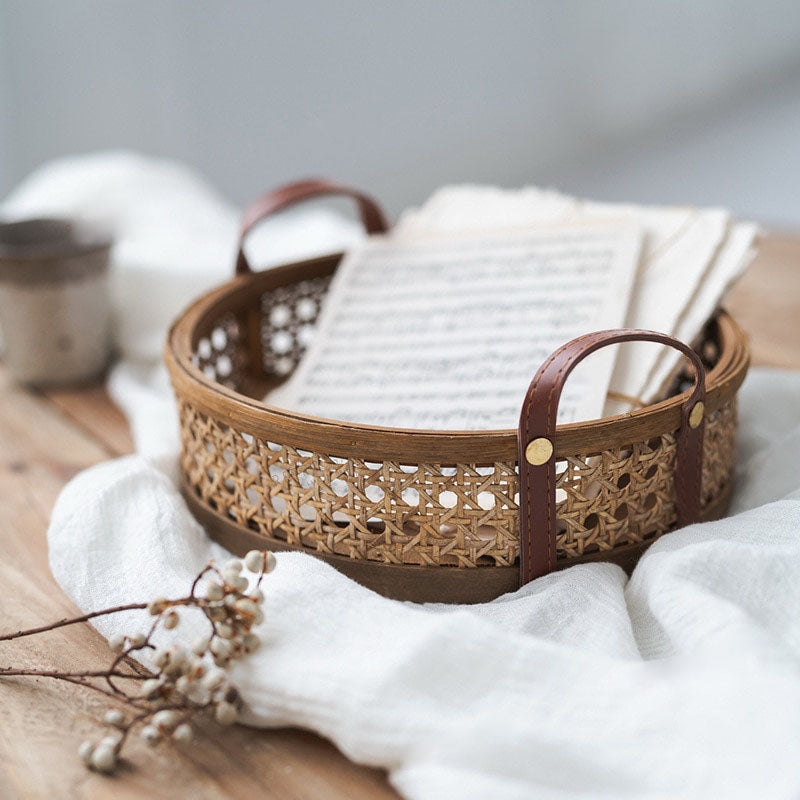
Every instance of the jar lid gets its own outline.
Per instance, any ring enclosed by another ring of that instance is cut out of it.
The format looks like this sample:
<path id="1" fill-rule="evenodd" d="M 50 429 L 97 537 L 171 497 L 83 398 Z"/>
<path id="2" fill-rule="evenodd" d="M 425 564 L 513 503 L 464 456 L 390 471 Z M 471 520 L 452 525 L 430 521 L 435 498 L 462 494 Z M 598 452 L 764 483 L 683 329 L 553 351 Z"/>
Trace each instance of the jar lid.
<path id="1" fill-rule="evenodd" d="M 82 221 L 59 218 L 34 218 L 0 223 L 0 279 L 23 283 L 47 283 L 80 278 L 103 272 L 107 268 L 112 239 L 109 233 L 97 225 Z"/>

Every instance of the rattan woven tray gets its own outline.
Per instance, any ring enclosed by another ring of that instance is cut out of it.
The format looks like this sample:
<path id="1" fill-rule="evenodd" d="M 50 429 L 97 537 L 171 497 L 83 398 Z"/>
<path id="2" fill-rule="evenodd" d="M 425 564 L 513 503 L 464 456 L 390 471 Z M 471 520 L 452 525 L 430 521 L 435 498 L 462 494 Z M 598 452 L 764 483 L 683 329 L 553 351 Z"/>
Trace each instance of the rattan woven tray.
<path id="1" fill-rule="evenodd" d="M 311 417 L 266 405 L 260 398 L 290 373 L 303 353 L 298 331 L 314 322 L 340 253 L 251 274 L 240 252 L 239 277 L 200 298 L 175 322 L 168 336 L 166 358 L 178 404 L 182 439 L 181 470 L 184 496 L 193 513 L 220 542 L 240 554 L 254 547 L 316 554 L 361 583 L 389 596 L 420 601 L 481 602 L 516 588 L 527 578 L 520 573 L 520 454 L 526 445 L 516 430 L 478 431 L 416 431 L 352 424 Z M 677 377 L 667 400 L 627 414 L 589 422 L 558 426 L 552 434 L 553 569 L 592 560 L 610 560 L 630 569 L 646 546 L 679 523 L 674 474 L 680 433 L 703 388 L 697 519 L 712 519 L 724 513 L 729 500 L 735 459 L 736 393 L 748 368 L 746 338 L 730 316 L 721 311 L 709 324 L 697 348 L 706 367 Z M 267 195 L 245 221 L 244 233 L 263 216 L 309 194 Z M 357 195 L 367 227 L 378 231 L 383 218 L 366 197 Z M 290 334 L 293 346 L 278 353 L 269 346 L 278 330 Z M 343 189 L 315 184 L 311 195 Z M 695 392 L 681 391 L 695 379 Z"/>

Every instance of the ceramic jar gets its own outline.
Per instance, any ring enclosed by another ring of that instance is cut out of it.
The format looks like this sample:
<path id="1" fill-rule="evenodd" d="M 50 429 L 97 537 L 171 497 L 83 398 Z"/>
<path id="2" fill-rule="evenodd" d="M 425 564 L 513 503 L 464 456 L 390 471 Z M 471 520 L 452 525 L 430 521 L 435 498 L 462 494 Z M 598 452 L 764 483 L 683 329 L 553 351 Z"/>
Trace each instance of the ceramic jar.
<path id="1" fill-rule="evenodd" d="M 96 377 L 106 366 L 110 352 L 108 274 L 111 239 L 106 233 L 86 223 L 62 219 L 30 219 L 22 221 L 0 223 L 0 331 L 2 335 L 4 363 L 8 371 L 19 381 L 35 385 L 77 383 Z"/>

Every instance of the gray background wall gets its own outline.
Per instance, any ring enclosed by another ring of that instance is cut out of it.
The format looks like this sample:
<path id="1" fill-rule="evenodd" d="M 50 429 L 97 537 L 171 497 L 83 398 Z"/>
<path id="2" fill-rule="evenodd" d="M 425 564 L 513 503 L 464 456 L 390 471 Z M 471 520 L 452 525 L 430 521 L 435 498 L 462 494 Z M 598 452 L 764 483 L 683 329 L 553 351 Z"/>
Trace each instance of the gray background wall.
<path id="1" fill-rule="evenodd" d="M 232 200 L 242 203 L 267 186 L 302 175 L 325 174 L 369 188 L 394 212 L 452 180 L 514 184 L 542 182 L 597 196 L 656 201 L 723 203 L 741 212 L 785 224 L 800 222 L 797 182 L 800 173 L 800 2 L 642 1 L 633 0 L 520 2 L 493 0 L 336 0 L 193 2 L 189 0 L 52 0 L 0 0 L 0 197 L 41 161 L 68 153 L 122 147 L 185 160 L 200 169 Z"/>

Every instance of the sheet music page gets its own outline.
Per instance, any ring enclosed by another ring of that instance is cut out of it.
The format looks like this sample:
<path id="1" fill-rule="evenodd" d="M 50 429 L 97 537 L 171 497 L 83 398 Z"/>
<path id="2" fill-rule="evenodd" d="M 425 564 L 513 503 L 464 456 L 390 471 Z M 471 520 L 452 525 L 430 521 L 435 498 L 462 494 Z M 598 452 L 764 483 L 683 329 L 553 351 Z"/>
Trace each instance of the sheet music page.
<path id="1" fill-rule="evenodd" d="M 537 368 L 558 346 L 582 333 L 623 326 L 643 239 L 637 225 L 551 226 L 536 232 L 504 232 L 482 237 L 418 238 L 411 242 L 376 236 L 348 254 L 338 268 L 325 301 L 312 342 L 292 378 L 266 398 L 270 404 L 337 420 L 419 429 L 504 429 L 516 427 L 524 394 Z M 559 409 L 559 423 L 596 418 L 601 415 L 614 361 L 613 348 L 601 350 L 580 364 L 567 381 Z"/>
<path id="2" fill-rule="evenodd" d="M 626 327 L 651 329 L 675 335 L 679 321 L 686 311 L 725 240 L 729 225 L 729 213 L 719 209 L 674 209 L 685 217 L 670 227 L 658 225 L 661 217 L 666 222 L 669 210 L 654 209 L 642 209 L 643 228 L 653 233 L 646 237 L 642 261 L 626 321 Z M 620 350 L 611 381 L 611 389 L 646 401 L 648 384 L 661 359 L 674 359 L 670 348 L 652 344 L 633 342 Z M 691 342 L 694 335 L 685 340 Z M 706 321 L 704 317 L 698 328 Z"/>
<path id="3" fill-rule="evenodd" d="M 756 254 L 754 245 L 758 232 L 758 226 L 753 223 L 738 222 L 731 225 L 726 239 L 702 279 L 692 299 L 684 310 L 675 327 L 674 334 L 678 339 L 690 343 L 695 339 L 705 323 L 718 307 L 726 292 L 745 271 Z M 670 348 L 663 348 L 655 369 L 641 395 L 643 399 L 655 401 L 661 397 L 666 383 L 681 361 L 681 355 Z"/>
<path id="4" fill-rule="evenodd" d="M 712 307 L 699 309 L 699 320 L 693 305 L 701 284 L 719 287 L 733 279 L 736 268 L 729 259 L 716 258 L 725 246 L 730 227 L 730 215 L 725 210 L 670 206 L 647 206 L 589 201 L 534 186 L 508 190 L 489 186 L 457 185 L 440 188 L 421 207 L 404 212 L 393 231 L 394 238 L 403 239 L 439 232 L 453 235 L 480 230 L 488 233 L 494 229 L 543 227 L 559 222 L 572 225 L 624 222 L 640 226 L 644 234 L 641 260 L 625 323 L 626 327 L 651 329 L 679 336 L 687 341 L 693 340 L 720 297 L 714 297 Z M 649 398 L 655 379 L 663 375 L 659 365 L 677 362 L 670 349 L 646 343 L 631 343 L 619 349 L 610 385 L 612 392 L 634 398 Z M 609 397 L 606 414 L 619 413 L 635 406 Z M 697 326 L 680 325 L 681 319 Z"/>

